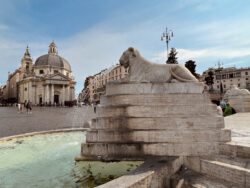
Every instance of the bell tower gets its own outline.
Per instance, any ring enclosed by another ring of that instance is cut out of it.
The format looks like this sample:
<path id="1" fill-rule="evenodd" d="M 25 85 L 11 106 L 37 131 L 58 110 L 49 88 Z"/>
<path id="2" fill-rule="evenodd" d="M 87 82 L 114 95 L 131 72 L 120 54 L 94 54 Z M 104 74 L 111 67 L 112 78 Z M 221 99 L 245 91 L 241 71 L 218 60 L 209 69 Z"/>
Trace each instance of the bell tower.
<path id="1" fill-rule="evenodd" d="M 30 74 L 32 72 L 33 62 L 33 61 L 30 54 L 28 44 L 23 58 L 22 59 L 22 64 L 21 68 L 23 73 Z"/>
<path id="2" fill-rule="evenodd" d="M 49 51 L 48 52 L 49 54 L 58 55 L 58 52 L 56 44 L 55 45 L 54 40 L 49 46 Z"/>

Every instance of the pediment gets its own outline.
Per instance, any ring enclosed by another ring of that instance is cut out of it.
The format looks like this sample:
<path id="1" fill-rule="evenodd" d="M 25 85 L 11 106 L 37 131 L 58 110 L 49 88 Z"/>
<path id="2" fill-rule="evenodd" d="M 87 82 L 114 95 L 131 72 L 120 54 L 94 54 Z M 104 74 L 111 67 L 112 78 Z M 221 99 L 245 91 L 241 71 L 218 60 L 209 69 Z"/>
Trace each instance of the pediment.
<path id="1" fill-rule="evenodd" d="M 57 80 L 67 81 L 71 81 L 69 80 L 71 79 L 66 76 L 60 73 L 55 73 L 57 74 L 48 75 L 44 78 L 46 79 Z"/>

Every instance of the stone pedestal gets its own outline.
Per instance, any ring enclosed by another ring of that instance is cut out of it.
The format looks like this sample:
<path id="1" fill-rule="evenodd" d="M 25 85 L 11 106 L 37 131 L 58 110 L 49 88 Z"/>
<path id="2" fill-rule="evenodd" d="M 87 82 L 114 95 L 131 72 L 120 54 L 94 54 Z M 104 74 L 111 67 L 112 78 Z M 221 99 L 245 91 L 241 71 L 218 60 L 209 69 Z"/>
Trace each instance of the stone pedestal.
<path id="1" fill-rule="evenodd" d="M 87 131 L 86 142 L 82 144 L 81 155 L 86 159 L 101 159 L 106 160 L 133 159 L 144 158 L 148 156 L 202 156 L 219 154 L 219 144 L 231 140 L 231 131 L 224 129 L 224 121 L 223 117 L 218 116 L 216 112 L 216 106 L 211 103 L 208 96 L 203 93 L 203 85 L 198 82 L 160 83 L 143 83 L 121 82 L 113 82 L 106 85 L 106 95 L 101 97 L 101 103 L 97 107 L 97 118 L 92 120 L 91 129 Z"/>
<path id="2" fill-rule="evenodd" d="M 227 100 L 230 104 L 236 111 L 237 112 L 250 112 L 250 95 L 240 95 L 238 96 L 231 96 L 227 98 Z"/>
<path id="3" fill-rule="evenodd" d="M 226 92 L 224 96 L 224 100 L 228 101 L 232 107 L 237 111 L 235 112 L 250 112 L 250 92 L 246 89 L 241 89 L 237 88 L 234 84 L 234 86 Z"/>

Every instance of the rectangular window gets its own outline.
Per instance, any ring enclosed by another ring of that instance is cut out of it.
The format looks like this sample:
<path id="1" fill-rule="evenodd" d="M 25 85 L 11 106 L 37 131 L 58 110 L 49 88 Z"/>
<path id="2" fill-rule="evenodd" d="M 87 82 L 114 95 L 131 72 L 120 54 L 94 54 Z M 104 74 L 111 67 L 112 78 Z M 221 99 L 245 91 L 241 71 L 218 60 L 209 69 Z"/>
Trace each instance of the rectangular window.
<path id="1" fill-rule="evenodd" d="M 54 70 L 54 74 L 58 73 L 58 70 Z"/>
<path id="2" fill-rule="evenodd" d="M 226 85 L 224 85 L 224 88 L 226 88 Z"/>
<path id="3" fill-rule="evenodd" d="M 221 79 L 221 75 L 216 75 L 216 79 L 219 80 Z"/>
<path id="4" fill-rule="evenodd" d="M 238 84 L 238 87 L 240 87 L 240 84 Z"/>
<path id="5" fill-rule="evenodd" d="M 39 70 L 39 74 L 44 74 L 44 70 Z"/>
<path id="6" fill-rule="evenodd" d="M 221 88 L 219 87 L 221 86 L 217 85 L 217 89 Z"/>
<path id="7" fill-rule="evenodd" d="M 233 78 L 234 77 L 233 74 L 234 73 L 230 74 L 229 73 L 229 78 Z"/>
<path id="8" fill-rule="evenodd" d="M 226 74 L 222 75 L 222 79 L 226 79 L 226 75 L 224 75 Z"/>
<path id="9" fill-rule="evenodd" d="M 245 75 L 248 75 L 248 72 L 245 72 Z"/>
<path id="10" fill-rule="evenodd" d="M 245 79 L 248 80 L 248 78 Z"/>
<path id="11" fill-rule="evenodd" d="M 236 77 L 241 77 L 241 72 L 237 72 L 236 75 Z"/>

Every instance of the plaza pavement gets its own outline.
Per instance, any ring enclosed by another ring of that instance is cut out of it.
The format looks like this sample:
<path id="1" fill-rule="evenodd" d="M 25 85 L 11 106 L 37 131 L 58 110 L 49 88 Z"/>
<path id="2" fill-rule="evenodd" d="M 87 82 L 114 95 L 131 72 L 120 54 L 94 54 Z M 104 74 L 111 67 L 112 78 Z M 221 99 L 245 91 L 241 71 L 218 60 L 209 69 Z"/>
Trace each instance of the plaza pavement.
<path id="1" fill-rule="evenodd" d="M 82 107 L 74 107 L 70 108 L 66 107 L 65 108 L 59 107 L 33 107 L 32 114 L 26 114 L 26 112 L 20 113 L 17 112 L 17 108 L 13 107 L 0 107 L 0 138 L 10 136 L 27 133 L 52 130 L 68 128 L 84 128 L 84 122 L 92 119 L 95 115 L 91 106 L 84 106 Z"/>
<path id="2" fill-rule="evenodd" d="M 246 112 L 248 113 L 236 113 L 235 115 L 229 116 L 225 118 L 225 128 L 233 130 L 232 131 L 232 141 L 236 143 L 238 145 L 245 145 L 250 147 L 250 112 Z"/>

